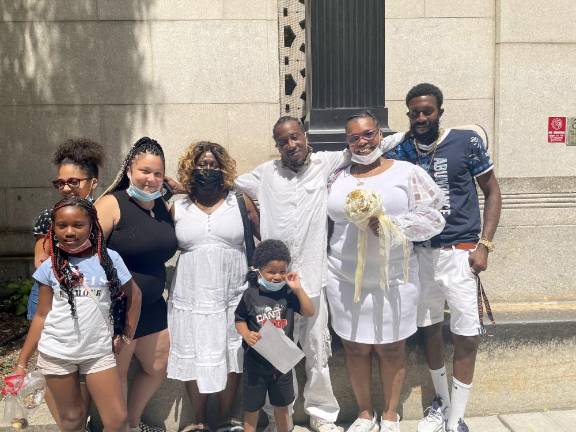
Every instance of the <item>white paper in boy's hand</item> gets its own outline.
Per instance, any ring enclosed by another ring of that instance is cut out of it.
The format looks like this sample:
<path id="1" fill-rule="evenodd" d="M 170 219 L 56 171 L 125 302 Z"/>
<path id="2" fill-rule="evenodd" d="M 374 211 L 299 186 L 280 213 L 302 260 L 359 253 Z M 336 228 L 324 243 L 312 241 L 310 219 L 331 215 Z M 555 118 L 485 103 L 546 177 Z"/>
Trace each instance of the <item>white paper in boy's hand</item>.
<path id="1" fill-rule="evenodd" d="M 261 337 L 253 347 L 255 350 L 267 360 L 277 369 L 284 374 L 291 370 L 305 355 L 292 340 L 286 336 L 283 330 L 276 327 L 267 319 L 260 330 Z"/>

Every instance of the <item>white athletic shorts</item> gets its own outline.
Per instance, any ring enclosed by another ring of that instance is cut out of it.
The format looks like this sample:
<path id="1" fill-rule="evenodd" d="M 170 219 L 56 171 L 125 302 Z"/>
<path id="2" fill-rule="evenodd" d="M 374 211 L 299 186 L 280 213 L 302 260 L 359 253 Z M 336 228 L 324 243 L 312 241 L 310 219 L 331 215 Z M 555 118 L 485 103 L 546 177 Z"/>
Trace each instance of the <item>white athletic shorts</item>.
<path id="1" fill-rule="evenodd" d="M 77 371 L 81 375 L 91 374 L 109 369 L 116 366 L 116 362 L 114 354 L 112 353 L 99 357 L 78 361 L 67 360 L 54 357 L 39 352 L 38 356 L 37 365 L 38 370 L 44 375 L 66 375 Z"/>
<path id="2" fill-rule="evenodd" d="M 477 284 L 476 277 L 470 267 L 468 259 L 470 251 L 453 248 L 431 248 L 416 246 L 415 250 L 418 259 L 421 294 L 418 309 L 418 327 L 425 327 L 444 321 L 444 306 L 446 301 L 450 311 L 450 328 L 452 333 L 463 336 L 474 336 L 482 334 L 482 328 L 480 323 L 477 296 Z"/>

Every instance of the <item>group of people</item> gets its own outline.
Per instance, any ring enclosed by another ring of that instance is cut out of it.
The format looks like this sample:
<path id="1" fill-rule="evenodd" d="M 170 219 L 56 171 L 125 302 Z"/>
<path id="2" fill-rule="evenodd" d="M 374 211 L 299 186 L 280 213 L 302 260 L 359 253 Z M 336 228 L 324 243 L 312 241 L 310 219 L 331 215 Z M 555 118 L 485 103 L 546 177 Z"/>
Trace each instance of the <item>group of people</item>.
<path id="1" fill-rule="evenodd" d="M 261 408 L 269 417 L 269 430 L 291 431 L 293 403 L 299 391 L 292 372 L 281 373 L 255 350 L 263 323 L 269 321 L 300 345 L 305 357 L 304 411 L 310 416 L 310 429 L 319 432 L 338 432 L 339 404 L 333 393 L 328 362 L 331 355 L 330 327 L 342 339 L 349 379 L 359 410 L 349 432 L 400 431 L 398 406 L 406 372 L 404 343 L 420 327 L 425 337 L 425 352 L 436 395 L 418 427 L 418 432 L 467 432 L 464 415 L 472 383 L 476 353 L 483 329 L 479 273 L 485 269 L 500 215 L 501 197 L 491 161 L 481 137 L 469 130 L 440 129 L 443 95 L 433 84 L 418 84 L 406 96 L 410 130 L 383 138 L 377 119 L 366 110 L 351 117 L 345 123 L 347 150 L 312 153 L 301 121 L 293 117 L 281 117 L 271 131 L 281 159 L 263 163 L 249 173 L 237 176 L 235 162 L 223 146 L 205 140 L 191 145 L 179 159 L 177 180 L 166 177 L 163 149 L 154 139 L 142 138 L 130 149 L 115 180 L 95 202 L 93 197 L 103 156 L 102 148 L 90 140 L 71 140 L 59 147 L 54 158 L 58 176 L 52 183 L 64 198 L 40 216 L 34 229 L 36 282 L 29 304 L 30 329 L 14 370 L 23 375 L 36 348 L 39 352 L 37 367 L 47 378 L 47 403 L 61 430 L 80 431 L 85 427 L 90 400 L 94 402 L 106 431 L 145 431 L 157 429 L 140 421 L 145 407 L 166 377 L 184 382 L 196 420 L 182 431 L 207 431 L 207 399 L 210 394 L 218 395 L 219 432 L 255 431 Z M 449 305 L 454 351 L 452 387 L 447 383 L 442 334 L 445 301 Z M 372 352 L 378 356 L 384 407 L 377 414 L 371 396 Z M 167 301 L 163 295 L 166 283 L 165 263 L 180 250 Z M 241 382 L 243 391 L 244 422 L 232 418 L 232 406 Z M 127 372 L 134 356 L 140 364 L 128 393 Z M 485 195 L 484 213 L 481 221 L 476 183 Z M 167 198 L 173 192 L 185 194 L 168 205 Z"/>

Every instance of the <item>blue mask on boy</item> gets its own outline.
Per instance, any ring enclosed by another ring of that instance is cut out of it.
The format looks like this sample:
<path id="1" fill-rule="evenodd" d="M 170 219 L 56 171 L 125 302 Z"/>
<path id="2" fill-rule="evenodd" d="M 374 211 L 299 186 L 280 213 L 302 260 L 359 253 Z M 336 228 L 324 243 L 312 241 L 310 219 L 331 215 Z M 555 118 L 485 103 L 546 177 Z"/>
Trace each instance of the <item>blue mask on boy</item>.
<path id="1" fill-rule="evenodd" d="M 285 286 L 286 282 L 284 281 L 276 282 L 272 282 L 265 279 L 264 277 L 260 276 L 258 279 L 259 284 L 267 290 L 273 292 L 279 291 L 280 290 Z"/>

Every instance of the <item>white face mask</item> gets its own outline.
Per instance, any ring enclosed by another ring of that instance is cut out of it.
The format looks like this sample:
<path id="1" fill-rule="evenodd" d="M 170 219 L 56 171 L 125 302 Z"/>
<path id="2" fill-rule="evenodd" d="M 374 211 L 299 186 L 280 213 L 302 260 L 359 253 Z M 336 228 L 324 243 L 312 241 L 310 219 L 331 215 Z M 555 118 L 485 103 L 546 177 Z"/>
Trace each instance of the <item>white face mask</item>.
<path id="1" fill-rule="evenodd" d="M 382 151 L 379 145 L 372 152 L 366 155 L 360 155 L 352 153 L 351 160 L 356 163 L 363 165 L 369 165 L 373 163 L 383 155 Z"/>

